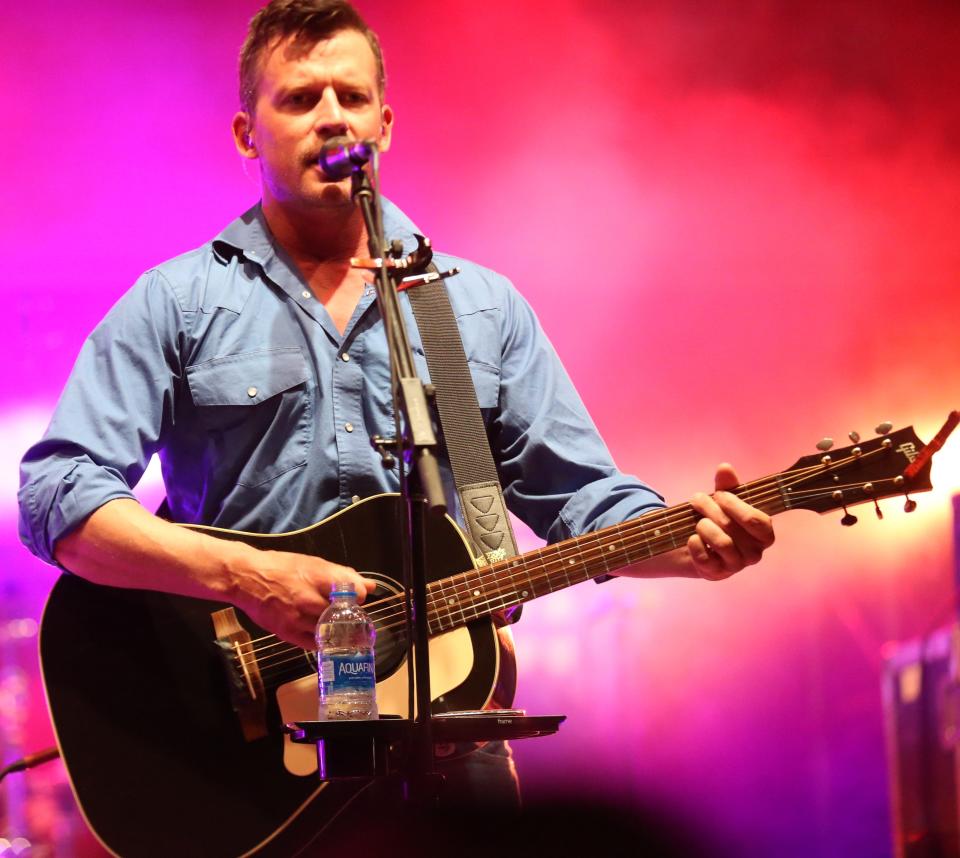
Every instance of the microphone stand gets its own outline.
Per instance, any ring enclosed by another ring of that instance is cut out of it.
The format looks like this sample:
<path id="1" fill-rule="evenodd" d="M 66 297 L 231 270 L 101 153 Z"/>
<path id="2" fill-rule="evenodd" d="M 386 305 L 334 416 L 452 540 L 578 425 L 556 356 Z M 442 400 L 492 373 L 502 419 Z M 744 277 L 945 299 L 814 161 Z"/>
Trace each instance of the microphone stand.
<path id="1" fill-rule="evenodd" d="M 414 659 L 408 658 L 408 670 L 413 669 L 410 687 L 416 689 L 416 712 L 404 774 L 405 796 L 426 803 L 436 798 L 438 788 L 432 732 L 428 614 L 426 586 L 427 552 L 425 515 L 443 515 L 447 507 L 435 451 L 437 443 L 428 406 L 426 389 L 416 370 L 393 274 L 398 269 L 389 264 L 378 193 L 367 172 L 360 166 L 355 166 L 352 173 L 352 195 L 359 205 L 366 225 L 370 258 L 381 262 L 376 270 L 377 299 L 385 330 L 391 367 L 392 392 L 396 425 L 397 456 L 403 511 L 403 562 L 405 591 L 407 595 L 407 641 L 412 642 Z M 411 463 L 419 478 L 420 495 L 413 495 L 405 467 Z M 371 163 L 376 172 L 378 159 L 376 151 Z"/>
<path id="2" fill-rule="evenodd" d="M 439 799 L 442 779 L 435 767 L 434 736 L 440 743 L 490 741 L 552 735 L 566 716 L 527 716 L 524 710 L 507 710 L 451 712 L 436 718 L 432 716 L 427 593 L 427 516 L 445 514 L 447 507 L 435 452 L 437 443 L 427 402 L 433 395 L 432 386 L 425 386 L 417 374 L 398 297 L 398 279 L 404 279 L 403 288 L 456 274 L 458 269 L 401 277 L 404 271 L 424 268 L 432 255 L 428 241 L 418 236 L 418 250 L 403 260 L 401 242 L 394 242 L 389 251 L 384 235 L 377 185 L 363 168 L 363 162 L 372 155 L 372 171 L 376 180 L 378 153 L 372 141 L 363 143 L 359 152 L 335 153 L 334 175 L 352 176 L 352 195 L 360 207 L 367 230 L 370 259 L 352 261 L 353 266 L 376 270 L 377 298 L 385 330 L 391 367 L 391 383 L 395 420 L 395 439 L 372 438 L 386 464 L 396 449 L 401 493 L 401 546 L 405 599 L 409 710 L 416 715 L 410 721 L 387 715 L 376 721 L 293 721 L 283 727 L 294 743 L 317 743 L 319 776 L 322 780 L 391 775 L 390 744 L 401 742 L 404 749 L 401 771 L 404 798 L 427 808 Z M 405 465 L 412 465 L 418 477 L 419 493 L 414 495 Z"/>

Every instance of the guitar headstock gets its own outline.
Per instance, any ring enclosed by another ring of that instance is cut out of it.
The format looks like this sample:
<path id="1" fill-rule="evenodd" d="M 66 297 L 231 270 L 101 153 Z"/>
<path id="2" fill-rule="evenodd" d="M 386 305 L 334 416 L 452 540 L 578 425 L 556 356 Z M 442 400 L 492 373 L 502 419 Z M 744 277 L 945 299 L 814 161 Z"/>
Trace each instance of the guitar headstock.
<path id="1" fill-rule="evenodd" d="M 913 493 L 931 490 L 930 472 L 933 454 L 956 424 L 956 411 L 931 444 L 925 444 L 909 426 L 890 433 L 888 424 L 877 428 L 888 432 L 875 438 L 838 449 L 821 448 L 822 452 L 803 457 L 777 477 L 786 507 L 809 509 L 821 513 L 842 509 L 858 504 L 900 495 L 907 497 L 905 509 L 910 512 L 917 505 L 908 496 Z M 853 524 L 857 519 L 847 512 L 843 524 Z"/>

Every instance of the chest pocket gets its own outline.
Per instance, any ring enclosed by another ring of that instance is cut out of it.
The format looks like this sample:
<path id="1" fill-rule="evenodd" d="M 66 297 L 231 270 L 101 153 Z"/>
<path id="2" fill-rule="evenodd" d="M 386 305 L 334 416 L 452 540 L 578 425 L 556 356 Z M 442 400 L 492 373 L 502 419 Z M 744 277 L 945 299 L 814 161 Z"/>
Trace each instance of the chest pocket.
<path id="1" fill-rule="evenodd" d="M 187 378 L 192 400 L 197 409 L 200 426 L 207 436 L 211 468 L 216 468 L 221 476 L 228 471 L 239 486 L 258 486 L 306 462 L 313 433 L 313 393 L 310 387 L 311 372 L 299 347 L 257 350 L 256 351 L 219 357 L 187 368 Z"/>

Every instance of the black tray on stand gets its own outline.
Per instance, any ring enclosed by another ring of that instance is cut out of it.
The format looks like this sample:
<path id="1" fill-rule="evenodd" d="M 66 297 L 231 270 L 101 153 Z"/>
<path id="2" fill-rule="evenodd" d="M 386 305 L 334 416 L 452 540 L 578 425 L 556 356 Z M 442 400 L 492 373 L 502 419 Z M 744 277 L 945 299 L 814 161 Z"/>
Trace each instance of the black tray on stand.
<path id="1" fill-rule="evenodd" d="M 367 778 L 391 774 L 390 748 L 409 736 L 415 723 L 398 716 L 385 715 L 376 720 L 334 721 L 299 721 L 286 724 L 284 729 L 294 743 L 316 743 L 319 775 L 321 780 L 362 777 Z M 486 710 L 448 713 L 433 716 L 431 726 L 434 744 L 463 743 L 539 737 L 556 733 L 566 715 L 529 716 L 522 710 Z"/>

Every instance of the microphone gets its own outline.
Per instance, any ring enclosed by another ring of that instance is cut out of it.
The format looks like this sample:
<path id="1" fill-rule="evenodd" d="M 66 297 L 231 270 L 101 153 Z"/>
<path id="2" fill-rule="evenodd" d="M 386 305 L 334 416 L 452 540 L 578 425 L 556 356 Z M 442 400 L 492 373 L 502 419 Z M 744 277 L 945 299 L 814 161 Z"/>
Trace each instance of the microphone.
<path id="1" fill-rule="evenodd" d="M 330 179 L 339 180 L 349 177 L 371 159 L 377 150 L 377 143 L 371 139 L 359 141 L 355 141 L 343 136 L 339 136 L 330 139 L 322 146 L 318 160 L 318 164 L 323 173 Z"/>

